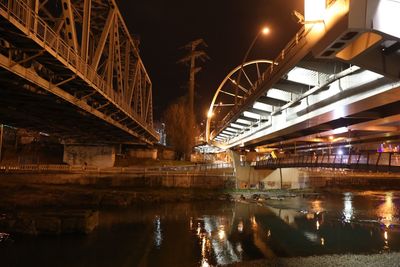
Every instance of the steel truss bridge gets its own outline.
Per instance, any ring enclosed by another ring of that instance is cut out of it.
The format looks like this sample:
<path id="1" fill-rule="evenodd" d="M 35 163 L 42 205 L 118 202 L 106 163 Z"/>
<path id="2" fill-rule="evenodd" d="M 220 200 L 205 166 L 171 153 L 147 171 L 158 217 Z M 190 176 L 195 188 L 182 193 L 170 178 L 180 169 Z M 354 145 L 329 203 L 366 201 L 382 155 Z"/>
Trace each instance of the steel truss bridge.
<path id="1" fill-rule="evenodd" d="M 152 98 L 152 84 L 139 54 L 138 43 L 131 35 L 114 0 L 0 0 L 0 121 L 8 125 L 36 130 L 58 136 L 68 141 L 133 142 L 155 143 L 159 138 L 153 127 Z"/>
<path id="2" fill-rule="evenodd" d="M 291 149 L 296 151 L 323 148 L 338 140 L 345 145 L 349 143 L 377 142 L 383 140 L 400 140 L 400 117 L 399 113 L 400 99 L 400 31 L 396 25 L 400 25 L 400 1 L 382 0 L 365 1 L 349 0 L 330 1 L 319 21 L 304 21 L 304 25 L 277 57 L 273 60 L 257 60 L 248 62 L 229 73 L 218 88 L 209 109 L 207 125 L 208 141 L 218 147 L 227 148 Z"/>

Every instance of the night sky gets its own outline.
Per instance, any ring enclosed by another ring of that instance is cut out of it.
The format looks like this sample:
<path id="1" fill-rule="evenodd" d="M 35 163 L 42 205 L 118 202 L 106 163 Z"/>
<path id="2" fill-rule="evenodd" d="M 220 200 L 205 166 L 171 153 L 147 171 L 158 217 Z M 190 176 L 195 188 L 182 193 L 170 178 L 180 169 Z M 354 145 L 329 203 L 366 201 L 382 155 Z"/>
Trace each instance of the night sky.
<path id="1" fill-rule="evenodd" d="M 203 0 L 199 1 L 189 0 L 127 0 L 118 2 L 122 14 L 132 34 L 140 39 L 140 50 L 142 59 L 153 83 L 153 100 L 155 121 L 160 119 L 164 110 L 172 101 L 186 93 L 188 80 L 188 67 L 175 63 L 186 53 L 180 47 L 193 40 L 203 38 L 208 45 L 207 52 L 211 59 L 200 65 L 204 68 L 196 77 L 196 109 L 199 120 L 205 118 L 207 109 L 216 89 L 225 76 L 235 67 L 241 64 L 244 55 L 251 42 L 257 33 L 266 24 L 271 30 L 270 34 L 259 38 L 248 59 L 273 59 L 294 35 L 299 27 L 291 11 L 296 10 L 303 12 L 303 0 Z"/>

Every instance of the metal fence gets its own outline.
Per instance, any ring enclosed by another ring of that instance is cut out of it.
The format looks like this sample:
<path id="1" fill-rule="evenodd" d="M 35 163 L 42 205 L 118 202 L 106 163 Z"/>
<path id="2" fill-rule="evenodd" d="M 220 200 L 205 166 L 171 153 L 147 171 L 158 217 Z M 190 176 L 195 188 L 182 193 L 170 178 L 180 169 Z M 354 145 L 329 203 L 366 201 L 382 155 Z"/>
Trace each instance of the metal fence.
<path id="1" fill-rule="evenodd" d="M 256 163 L 256 169 L 262 169 L 289 168 L 294 167 L 311 167 L 334 168 L 375 171 L 396 172 L 400 172 L 400 153 L 390 152 L 385 152 L 381 153 L 363 153 L 344 155 L 333 154 L 315 155 L 291 155 L 274 159 L 263 160 Z"/>
<path id="2" fill-rule="evenodd" d="M 191 175 L 220 176 L 218 175 L 227 176 L 234 176 L 233 168 L 231 163 L 220 163 L 218 164 L 203 164 L 195 165 L 173 166 L 138 167 L 119 167 L 101 168 L 89 166 L 85 166 L 77 165 L 73 166 L 67 165 L 58 165 L 50 164 L 52 165 L 29 164 L 23 165 L 19 164 L 11 165 L 0 165 L 0 173 L 58 173 L 107 173 L 114 174 L 124 173 L 128 174 L 149 176 L 154 175 Z"/>

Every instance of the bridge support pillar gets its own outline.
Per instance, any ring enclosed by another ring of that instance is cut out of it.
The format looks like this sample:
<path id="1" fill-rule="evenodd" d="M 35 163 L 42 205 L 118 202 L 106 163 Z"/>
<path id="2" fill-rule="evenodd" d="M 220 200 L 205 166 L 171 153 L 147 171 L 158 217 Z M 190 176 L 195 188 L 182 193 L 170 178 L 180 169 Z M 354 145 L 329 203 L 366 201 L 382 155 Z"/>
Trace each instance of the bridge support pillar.
<path id="1" fill-rule="evenodd" d="M 266 169 L 256 169 L 247 162 L 240 159 L 240 155 L 236 151 L 231 151 L 231 156 L 233 160 L 236 177 L 236 188 L 239 189 L 258 188 L 259 189 L 296 189 L 305 188 L 309 186 L 309 176 L 307 172 L 297 168 L 285 168 L 272 170 Z"/>
<path id="2" fill-rule="evenodd" d="M 231 150 L 230 152 L 233 163 L 236 176 L 236 189 L 244 189 L 253 188 L 259 186 L 259 181 L 268 175 L 272 171 L 268 170 L 255 170 L 255 168 L 248 163 L 242 155 L 242 159 L 240 154 L 236 152 Z"/>
<path id="3" fill-rule="evenodd" d="M 260 181 L 263 185 L 265 189 L 297 189 L 306 188 L 310 186 L 309 181 L 309 177 L 308 173 L 304 171 L 297 168 L 280 168 L 273 170 L 264 170 L 264 173 L 260 177 Z"/>
<path id="4" fill-rule="evenodd" d="M 95 166 L 96 167 L 113 167 L 115 163 L 116 155 L 116 150 L 115 146 L 111 145 L 94 145 L 68 144 L 64 144 L 64 150 L 63 161 L 69 165 Z"/>

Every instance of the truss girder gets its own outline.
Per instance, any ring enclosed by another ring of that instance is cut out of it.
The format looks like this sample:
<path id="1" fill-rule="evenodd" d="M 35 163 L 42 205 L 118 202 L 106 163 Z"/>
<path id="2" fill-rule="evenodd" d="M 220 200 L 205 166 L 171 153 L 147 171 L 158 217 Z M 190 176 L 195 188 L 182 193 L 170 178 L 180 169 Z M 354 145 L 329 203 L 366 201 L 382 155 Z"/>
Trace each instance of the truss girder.
<path id="1" fill-rule="evenodd" d="M 116 4 L 115 0 L 61 0 L 61 6 L 54 0 L 43 1 L 33 0 L 26 1 L 20 0 L 0 1 L 0 18 L 8 23 L 7 27 L 13 30 L 2 40 L 6 42 L 9 48 L 18 51 L 11 56 L 12 62 L 22 62 L 15 54 L 22 55 L 23 65 L 32 64 L 40 67 L 45 79 L 56 84 L 60 81 L 69 79 L 62 75 L 76 76 L 76 81 L 63 84 L 63 88 L 68 91 L 79 90 L 73 87 L 79 80 L 97 93 L 92 94 L 88 91 L 76 94 L 90 95 L 87 101 L 101 106 L 106 103 L 120 110 L 120 114 L 132 118 L 139 127 L 137 131 L 142 131 L 150 135 L 152 141 L 158 140 L 158 135 L 153 128 L 152 84 L 139 54 L 138 41 L 132 37 Z M 25 35 L 24 41 L 31 41 L 30 47 L 38 47 L 44 52 L 42 56 L 38 51 L 34 54 L 22 52 L 22 47 L 18 47 L 21 42 L 11 36 L 16 33 Z M 3 54 L 9 58 L 8 52 L 3 49 Z M 36 54 L 40 55 L 32 57 Z"/>

